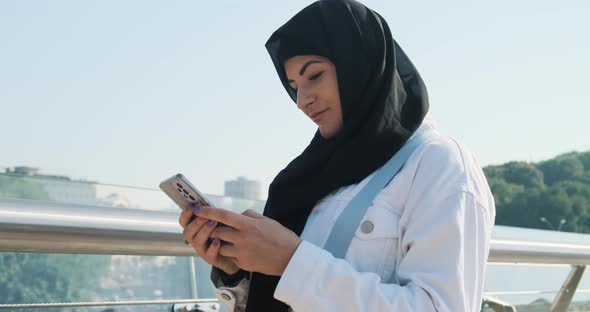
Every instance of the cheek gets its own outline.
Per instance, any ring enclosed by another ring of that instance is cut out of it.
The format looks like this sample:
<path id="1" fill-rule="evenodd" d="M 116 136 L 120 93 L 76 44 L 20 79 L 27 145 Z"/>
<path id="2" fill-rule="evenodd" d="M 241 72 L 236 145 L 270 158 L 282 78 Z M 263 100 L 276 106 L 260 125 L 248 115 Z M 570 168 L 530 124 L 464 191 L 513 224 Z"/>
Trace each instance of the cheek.
<path id="1" fill-rule="evenodd" d="M 334 109 L 340 106 L 340 102 L 339 93 L 337 82 L 332 79 L 326 79 L 322 84 L 321 88 L 322 92 L 322 98 L 327 102 L 326 104 L 332 109 Z"/>
<path id="2" fill-rule="evenodd" d="M 328 89 L 329 91 L 330 100 L 331 104 L 334 108 L 338 108 L 339 111 L 340 109 L 340 102 L 339 89 L 337 81 L 335 77 L 330 80 L 330 85 Z"/>
<path id="3" fill-rule="evenodd" d="M 342 120 L 342 114 L 341 103 L 340 98 L 338 92 L 338 88 L 337 86 L 332 89 L 332 90 L 330 98 L 330 104 L 331 108 L 333 111 L 335 116 L 334 117 L 335 120 Z"/>

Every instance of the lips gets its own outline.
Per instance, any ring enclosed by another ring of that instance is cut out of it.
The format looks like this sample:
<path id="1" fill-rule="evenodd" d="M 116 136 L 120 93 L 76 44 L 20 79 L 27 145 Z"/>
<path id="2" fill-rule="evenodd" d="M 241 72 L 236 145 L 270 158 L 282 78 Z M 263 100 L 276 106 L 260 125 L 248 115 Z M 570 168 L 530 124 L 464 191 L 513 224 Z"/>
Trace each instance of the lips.
<path id="1" fill-rule="evenodd" d="M 323 115 L 323 113 L 327 111 L 329 109 L 325 109 L 325 110 L 314 113 L 309 117 L 315 122 L 319 121 Z"/>

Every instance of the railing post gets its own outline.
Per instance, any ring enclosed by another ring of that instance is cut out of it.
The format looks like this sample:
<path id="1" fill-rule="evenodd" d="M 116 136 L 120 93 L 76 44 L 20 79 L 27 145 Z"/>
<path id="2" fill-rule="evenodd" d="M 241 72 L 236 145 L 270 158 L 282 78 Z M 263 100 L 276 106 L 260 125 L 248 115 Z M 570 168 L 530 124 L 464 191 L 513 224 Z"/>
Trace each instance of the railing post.
<path id="1" fill-rule="evenodd" d="M 189 257 L 190 265 L 190 274 L 191 292 L 191 296 L 196 299 L 198 298 L 198 294 L 197 285 L 196 274 L 195 257 Z"/>
<path id="2" fill-rule="evenodd" d="M 566 312 L 572 300 L 579 283 L 585 270 L 586 266 L 574 265 L 571 270 L 569 274 L 561 288 L 559 292 L 556 296 L 550 308 L 549 312 Z"/>

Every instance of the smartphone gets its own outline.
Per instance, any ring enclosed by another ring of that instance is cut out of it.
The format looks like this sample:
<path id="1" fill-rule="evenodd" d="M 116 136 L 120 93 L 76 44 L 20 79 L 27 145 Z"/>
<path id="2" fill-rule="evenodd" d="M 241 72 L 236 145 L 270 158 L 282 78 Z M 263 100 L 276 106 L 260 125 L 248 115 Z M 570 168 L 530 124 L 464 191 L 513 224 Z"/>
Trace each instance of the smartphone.
<path id="1" fill-rule="evenodd" d="M 179 173 L 161 182 L 159 186 L 161 190 L 165 193 L 177 204 L 180 209 L 185 210 L 190 209 L 195 206 L 207 206 L 214 207 L 212 203 L 182 174 Z"/>
<path id="2" fill-rule="evenodd" d="M 180 209 L 185 210 L 191 209 L 195 206 L 207 206 L 214 207 L 212 203 L 182 174 L 179 173 L 161 182 L 159 186 L 161 190 L 165 193 L 177 204 Z M 189 220 L 189 223 L 195 219 L 196 215 L 193 214 Z M 212 244 L 212 239 L 208 239 L 208 244 Z M 219 226 L 226 226 L 222 223 L 219 223 Z"/>

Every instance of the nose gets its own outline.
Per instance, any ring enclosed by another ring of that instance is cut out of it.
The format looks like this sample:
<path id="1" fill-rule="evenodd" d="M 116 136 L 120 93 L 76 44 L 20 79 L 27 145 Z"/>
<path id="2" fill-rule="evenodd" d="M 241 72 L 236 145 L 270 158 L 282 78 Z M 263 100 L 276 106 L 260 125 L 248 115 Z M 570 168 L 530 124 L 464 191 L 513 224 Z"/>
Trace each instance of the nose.
<path id="1" fill-rule="evenodd" d="M 301 90 L 298 90 L 297 99 L 297 105 L 299 109 L 305 112 L 308 107 L 315 102 L 316 98 L 314 94 L 306 93 Z"/>

